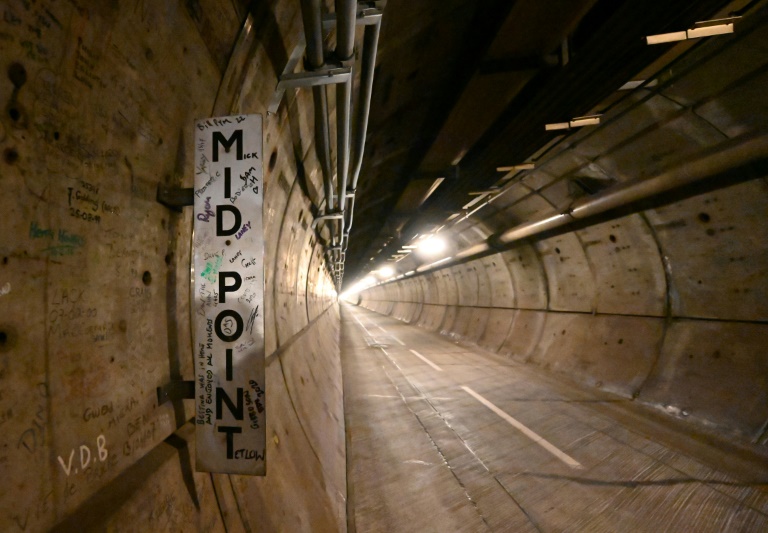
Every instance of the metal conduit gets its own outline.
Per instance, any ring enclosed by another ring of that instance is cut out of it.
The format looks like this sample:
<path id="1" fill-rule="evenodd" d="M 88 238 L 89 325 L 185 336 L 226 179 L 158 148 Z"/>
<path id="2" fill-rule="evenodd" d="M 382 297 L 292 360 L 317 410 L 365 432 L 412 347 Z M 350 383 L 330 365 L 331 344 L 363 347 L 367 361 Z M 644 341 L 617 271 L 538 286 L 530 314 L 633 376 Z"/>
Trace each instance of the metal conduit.
<path id="1" fill-rule="evenodd" d="M 359 104 L 359 110 L 355 127 L 355 137 L 353 141 L 354 165 L 352 175 L 352 190 L 356 189 L 361 169 L 366 139 L 373 84 L 378 42 L 380 31 L 380 20 L 374 24 L 365 28 L 364 35 L 363 54 L 361 66 L 361 94 Z"/>
<path id="2" fill-rule="evenodd" d="M 489 238 L 483 243 L 466 248 L 455 254 L 451 261 L 443 260 L 418 267 L 416 271 L 420 273 L 437 268 L 446 267 L 484 255 L 500 246 L 507 246 L 520 240 L 619 208 L 637 206 L 636 212 L 642 210 L 641 202 L 651 199 L 670 191 L 720 176 L 735 169 L 745 170 L 745 167 L 755 164 L 765 164 L 768 159 L 768 138 L 761 135 L 744 139 L 735 139 L 723 148 L 707 154 L 692 162 L 684 163 L 668 171 L 649 179 L 635 180 L 619 184 L 591 197 L 576 201 L 566 212 L 545 216 L 533 221 L 521 224 Z"/>
<path id="3" fill-rule="evenodd" d="M 315 132 L 318 157 L 323 175 L 326 197 L 326 215 L 331 214 L 337 205 L 339 217 L 333 217 L 331 236 L 330 260 L 340 289 L 344 257 L 352 221 L 352 210 L 354 206 L 354 194 L 350 195 L 351 201 L 347 209 L 347 187 L 350 174 L 352 94 L 352 75 L 349 80 L 336 86 L 337 110 L 337 194 L 334 196 L 330 152 L 330 137 L 326 86 L 313 86 L 313 98 L 315 109 Z M 361 94 L 356 118 L 354 145 L 355 154 L 354 169 L 352 173 L 352 191 L 356 188 L 361 168 L 367 129 L 378 40 L 380 32 L 380 15 L 373 23 L 368 22 L 365 30 L 361 84 Z M 325 63 L 322 28 L 321 0 L 301 0 L 302 16 L 306 38 L 307 67 L 311 70 L 321 69 Z M 353 59 L 358 5 L 356 0 L 335 0 L 337 38 L 336 59 L 348 65 Z M 348 225 L 345 217 L 347 211 L 349 215 Z"/>
<path id="4" fill-rule="evenodd" d="M 349 171 L 350 131 L 351 118 L 352 84 L 353 76 L 350 76 L 349 80 L 336 86 L 337 112 L 337 178 L 339 211 L 344 213 L 346 206 L 346 191 Z M 336 0 L 335 5 L 337 21 L 336 29 L 337 36 L 336 57 L 343 62 L 353 59 L 355 34 L 357 4 L 356 0 Z M 338 244 L 340 245 L 345 232 L 345 221 L 343 217 L 339 220 L 339 239 Z M 337 256 L 341 259 L 341 250 Z"/>
<path id="5" fill-rule="evenodd" d="M 331 212 L 334 208 L 330 151 L 330 142 L 329 119 L 326 86 L 316 86 L 312 88 L 315 113 L 315 130 L 316 150 L 323 177 L 326 199 L 326 212 Z M 321 0 L 301 0 L 302 18 L 305 32 L 307 67 L 311 70 L 321 69 L 325 64 L 322 30 L 321 9 L 322 4 Z"/>
<path id="6" fill-rule="evenodd" d="M 351 187 L 353 194 L 356 189 L 361 169 L 366 139 L 375 68 L 375 62 L 380 31 L 380 18 L 375 24 L 365 27 L 364 35 L 363 54 L 361 68 L 361 93 L 357 111 L 353 143 L 354 162 Z M 349 219 L 346 229 L 346 235 L 348 245 L 348 236 L 352 226 L 355 200 L 354 193 L 350 198 L 350 206 L 347 210 Z"/>

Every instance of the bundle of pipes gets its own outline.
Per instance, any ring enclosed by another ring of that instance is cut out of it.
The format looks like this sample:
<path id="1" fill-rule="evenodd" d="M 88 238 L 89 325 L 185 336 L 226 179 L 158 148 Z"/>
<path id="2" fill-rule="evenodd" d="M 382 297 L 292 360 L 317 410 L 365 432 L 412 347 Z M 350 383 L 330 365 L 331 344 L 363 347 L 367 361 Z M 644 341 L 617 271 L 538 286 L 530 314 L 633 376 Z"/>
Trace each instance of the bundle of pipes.
<path id="1" fill-rule="evenodd" d="M 326 199 L 325 215 L 319 218 L 331 222 L 331 243 L 328 260 L 332 267 L 338 290 L 340 290 L 343 276 L 345 254 L 348 244 L 349 234 L 353 220 L 354 197 L 361 168 L 366 136 L 382 10 L 385 2 L 359 3 L 355 0 L 335 0 L 337 42 L 334 60 L 354 70 L 354 47 L 356 26 L 359 20 L 365 25 L 364 41 L 362 55 L 360 93 L 354 131 L 354 139 L 350 143 L 352 107 L 352 75 L 345 81 L 336 86 L 337 167 L 336 172 L 337 190 L 334 196 L 330 151 L 330 134 L 326 85 L 313 86 L 316 146 L 323 176 Z M 306 40 L 306 57 L 308 70 L 321 70 L 325 65 L 325 51 L 323 45 L 323 32 L 321 0 L 302 0 L 302 14 Z M 350 149 L 354 154 L 354 163 L 350 178 Z"/>
<path id="2" fill-rule="evenodd" d="M 571 227 L 578 222 L 599 222 L 601 215 L 636 213 L 647 208 L 647 202 L 658 201 L 664 203 L 664 195 L 689 187 L 694 187 L 684 195 L 689 196 L 702 192 L 703 187 L 721 188 L 728 185 L 762 176 L 768 161 L 768 140 L 764 136 L 751 134 L 732 139 L 714 151 L 697 155 L 696 159 L 688 161 L 654 177 L 623 182 L 590 197 L 577 200 L 567 210 L 524 223 L 488 237 L 485 241 L 461 250 L 448 261 L 443 260 L 419 266 L 415 272 L 420 273 L 448 267 L 507 249 L 516 242 L 551 231 Z"/>

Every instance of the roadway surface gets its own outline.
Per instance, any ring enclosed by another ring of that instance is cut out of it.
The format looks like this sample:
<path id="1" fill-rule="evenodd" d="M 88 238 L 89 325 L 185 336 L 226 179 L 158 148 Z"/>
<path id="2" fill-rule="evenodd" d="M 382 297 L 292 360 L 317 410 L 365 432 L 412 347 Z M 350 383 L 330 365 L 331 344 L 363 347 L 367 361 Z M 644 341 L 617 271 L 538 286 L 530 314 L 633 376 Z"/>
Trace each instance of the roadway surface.
<path id="1" fill-rule="evenodd" d="M 349 531 L 368 532 L 619 531 L 768 531 L 768 465 L 688 437 L 629 401 L 604 392 L 582 389 L 528 366 L 512 362 L 365 309 L 342 303 L 342 351 L 347 438 Z"/>

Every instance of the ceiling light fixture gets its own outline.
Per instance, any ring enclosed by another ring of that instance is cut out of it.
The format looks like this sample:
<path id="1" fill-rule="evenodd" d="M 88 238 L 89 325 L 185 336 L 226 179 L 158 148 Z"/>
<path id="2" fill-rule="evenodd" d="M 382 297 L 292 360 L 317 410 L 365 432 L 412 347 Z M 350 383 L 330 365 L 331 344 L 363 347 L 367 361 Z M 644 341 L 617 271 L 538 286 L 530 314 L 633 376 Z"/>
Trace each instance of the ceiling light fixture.
<path id="1" fill-rule="evenodd" d="M 643 86 L 647 88 L 654 87 L 658 85 L 658 80 L 651 80 L 649 83 L 648 80 L 633 80 L 626 83 L 620 87 L 619 87 L 618 91 L 632 90 L 637 88 Z"/>
<path id="2" fill-rule="evenodd" d="M 734 33 L 734 23 L 740 19 L 740 16 L 696 22 L 693 28 L 688 30 L 647 36 L 646 41 L 648 45 L 661 44 L 670 42 L 674 42 L 697 38 Z"/>
<path id="3" fill-rule="evenodd" d="M 380 268 L 377 272 L 380 278 L 385 279 L 383 278 L 388 278 L 394 275 L 396 271 L 393 267 L 389 265 L 385 265 L 384 267 Z"/>
<path id="4" fill-rule="evenodd" d="M 562 123 L 556 123 L 546 124 L 545 127 L 545 131 L 563 130 L 567 130 L 571 128 L 568 122 L 564 122 Z"/>
<path id="5" fill-rule="evenodd" d="M 601 115 L 587 115 L 589 116 L 576 117 L 567 122 L 547 124 L 545 126 L 545 131 L 564 130 L 568 130 L 574 128 L 587 126 L 600 125 Z"/>
<path id="6" fill-rule="evenodd" d="M 447 249 L 447 243 L 443 238 L 436 235 L 432 235 L 419 243 L 419 252 L 427 256 L 435 256 L 440 254 Z"/>
<path id="7" fill-rule="evenodd" d="M 599 125 L 601 117 L 600 115 L 590 115 L 592 116 L 577 117 L 572 119 L 569 124 L 571 128 L 581 127 L 588 126 Z"/>
<path id="8" fill-rule="evenodd" d="M 517 165 L 509 166 L 505 166 L 497 167 L 496 172 L 507 172 L 518 171 L 531 170 L 535 168 L 535 163 L 525 163 Z"/>

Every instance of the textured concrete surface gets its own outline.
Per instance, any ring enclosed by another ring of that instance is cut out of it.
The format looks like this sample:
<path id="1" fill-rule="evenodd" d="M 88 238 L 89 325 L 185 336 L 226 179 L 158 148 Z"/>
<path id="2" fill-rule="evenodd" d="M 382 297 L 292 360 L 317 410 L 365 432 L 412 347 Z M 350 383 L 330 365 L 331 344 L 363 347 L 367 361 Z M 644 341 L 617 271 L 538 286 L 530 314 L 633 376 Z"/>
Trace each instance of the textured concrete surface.
<path id="1" fill-rule="evenodd" d="M 672 416 L 748 444 L 763 447 L 768 443 L 768 368 L 765 355 L 768 290 L 768 222 L 765 217 L 768 188 L 764 166 L 749 167 L 733 157 L 731 175 L 717 177 L 715 190 L 699 187 L 633 214 L 618 212 L 605 219 L 515 243 L 511 248 L 482 258 L 382 284 L 361 293 L 362 306 L 568 377 L 576 382 L 640 401 Z M 767 58 L 765 12 L 743 28 L 739 38 L 717 49 L 718 43 L 704 42 L 667 72 L 658 89 L 640 91 L 615 106 L 606 101 L 594 110 L 603 113 L 600 127 L 575 132 L 536 160 L 536 168 L 514 182 L 503 196 L 473 216 L 446 225 L 439 234 L 459 248 L 523 222 L 565 211 L 575 200 L 590 196 L 576 184 L 587 178 L 608 184 L 649 177 L 766 133 L 766 100 L 761 90 Z M 396 264 L 400 275 L 415 267 L 411 256 Z M 753 98 L 754 113 L 747 118 L 744 108 L 746 98 Z"/>
<path id="2" fill-rule="evenodd" d="M 341 321 L 324 255 L 327 230 L 313 231 L 311 221 L 323 208 L 322 180 L 315 153 L 312 98 L 307 91 L 289 91 L 277 114 L 266 116 L 265 105 L 303 29 L 297 1 L 253 2 L 253 31 L 239 34 L 249 10 L 246 0 L 167 2 L 40 1 L 13 0 L 0 6 L 0 362 L 0 531 L 346 531 L 348 524 L 360 531 L 562 530 L 659 529 L 765 529 L 766 496 L 735 451 L 742 445 L 763 453 L 768 439 L 768 334 L 768 232 L 764 168 L 740 169 L 753 179 L 593 226 L 517 245 L 497 254 L 370 290 L 361 296 L 366 307 L 433 332 L 425 342 L 414 329 L 359 314 L 369 333 L 346 310 Z M 235 113 L 264 113 L 266 331 L 268 427 L 268 475 L 255 478 L 194 473 L 191 401 L 157 404 L 156 387 L 192 378 L 190 276 L 191 210 L 173 211 L 156 202 L 158 186 L 192 186 L 193 119 Z M 711 56 L 708 46 L 664 75 L 668 82 L 658 92 L 639 91 L 619 106 L 606 108 L 604 127 L 575 134 L 543 156 L 536 169 L 485 212 L 449 228 L 458 243 L 466 244 L 571 203 L 574 179 L 586 176 L 616 182 L 649 176 L 766 129 L 766 28 L 746 26 L 746 35 Z M 574 474 L 465 392 L 468 386 L 584 463 L 587 470 Z M 687 428 L 681 432 L 632 411 L 632 398 Z M 472 10 L 467 2 L 460 12 L 441 12 L 436 42 Z M 712 449 L 686 438 L 685 432 L 732 443 Z M 431 6 L 413 6 L 413 25 L 431 19 Z M 546 377 L 545 370 L 579 384 L 576 388 Z M 474 353 L 472 344 L 496 353 L 503 361 Z M 392 109 L 405 93 L 396 86 Z M 550 503 L 568 494 L 568 506 Z M 439 372 L 407 348 L 442 368 Z M 695 517 L 681 510 L 697 506 Z"/>
<path id="3" fill-rule="evenodd" d="M 649 422 L 648 413 L 621 396 L 569 384 L 537 368 L 491 355 L 482 349 L 459 345 L 435 334 L 347 304 L 342 307 L 342 360 L 345 376 L 345 402 L 348 441 L 350 517 L 358 531 L 702 531 L 759 531 L 768 527 L 768 471 L 764 456 L 732 456 L 714 442 L 692 445 L 685 431 L 667 423 Z M 547 449 L 538 439 L 544 439 L 565 457 Z M 477 395 L 500 411 L 496 412 L 477 399 Z"/>
<path id="4" fill-rule="evenodd" d="M 248 2 L 214 1 L 208 2 L 5 2 L 0 9 L 0 99 L 3 103 L 0 121 L 0 209 L 3 213 L 0 252 L 0 458 L 6 489 L 0 492 L 0 531 L 278 531 L 343 530 L 346 487 L 344 433 L 335 292 L 324 263 L 322 243 L 308 225 L 319 204 L 321 185 L 313 148 L 311 95 L 290 93 L 276 116 L 267 116 L 265 108 L 286 58 L 301 35 L 298 2 L 265 2 L 254 8 L 253 31 L 238 41 Z M 157 405 L 156 387 L 193 376 L 190 340 L 190 280 L 191 208 L 173 212 L 156 201 L 158 185 L 192 187 L 193 120 L 234 113 L 264 114 L 266 329 L 269 475 L 260 479 L 195 473 L 190 423 L 194 403 L 187 400 Z"/>

